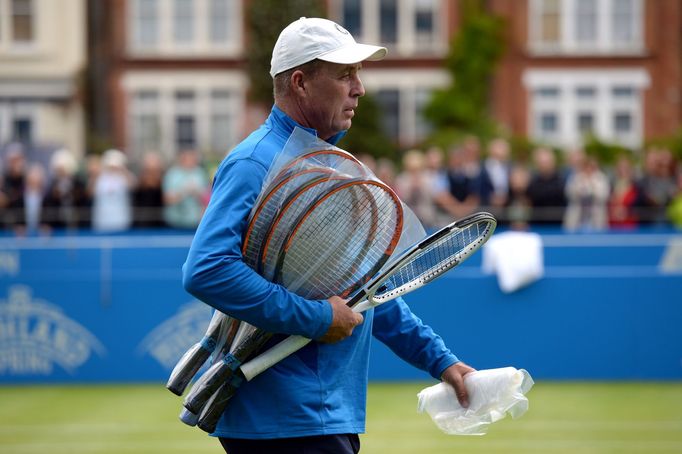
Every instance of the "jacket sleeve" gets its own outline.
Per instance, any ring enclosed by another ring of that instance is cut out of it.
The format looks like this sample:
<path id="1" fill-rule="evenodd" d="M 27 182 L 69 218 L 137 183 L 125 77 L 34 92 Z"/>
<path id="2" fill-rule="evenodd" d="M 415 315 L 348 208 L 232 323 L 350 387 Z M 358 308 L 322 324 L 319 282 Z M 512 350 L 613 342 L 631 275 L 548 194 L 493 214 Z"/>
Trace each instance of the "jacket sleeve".
<path id="1" fill-rule="evenodd" d="M 266 170 L 263 165 L 250 159 L 238 159 L 224 162 L 216 173 L 210 201 L 195 235 L 183 268 L 183 285 L 188 292 L 200 300 L 229 315 L 271 332 L 302 335 L 314 339 L 326 334 L 332 320 L 332 308 L 325 300 L 306 300 L 261 277 L 243 261 L 241 251 L 243 233 L 246 227 L 248 215 L 261 189 Z"/>
<path id="2" fill-rule="evenodd" d="M 410 364 L 429 373 L 433 377 L 439 380 L 444 370 L 459 360 L 445 345 L 441 337 L 436 334 L 433 329 L 423 323 L 410 309 L 401 297 L 397 299 L 383 304 L 374 309 L 373 335 L 392 350 L 398 356 Z"/>

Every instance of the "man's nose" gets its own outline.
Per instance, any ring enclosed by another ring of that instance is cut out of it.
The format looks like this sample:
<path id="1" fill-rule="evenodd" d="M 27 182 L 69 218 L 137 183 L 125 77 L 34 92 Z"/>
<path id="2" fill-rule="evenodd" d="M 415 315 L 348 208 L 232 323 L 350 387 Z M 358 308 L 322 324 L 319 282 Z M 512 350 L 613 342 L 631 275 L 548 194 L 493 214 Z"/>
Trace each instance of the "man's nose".
<path id="1" fill-rule="evenodd" d="M 365 95 L 365 91 L 364 86 L 358 74 L 357 73 L 354 77 L 351 92 L 351 96 L 356 97 L 361 97 Z"/>

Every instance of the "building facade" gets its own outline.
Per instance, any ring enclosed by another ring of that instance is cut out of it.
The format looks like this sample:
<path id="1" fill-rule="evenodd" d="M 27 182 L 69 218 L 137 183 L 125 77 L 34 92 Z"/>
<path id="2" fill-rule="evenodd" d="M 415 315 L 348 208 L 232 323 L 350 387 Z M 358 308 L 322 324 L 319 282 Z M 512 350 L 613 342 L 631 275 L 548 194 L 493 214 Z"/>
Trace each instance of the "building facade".
<path id="1" fill-rule="evenodd" d="M 508 132 L 566 148 L 579 145 L 587 134 L 638 149 L 646 139 L 672 134 L 682 123 L 681 91 L 682 3 L 676 0 L 490 0 L 483 2 L 490 13 L 502 16 L 506 23 L 505 52 L 491 85 L 491 108 L 493 115 Z M 98 51 L 90 53 L 90 72 L 101 75 L 92 79 L 101 102 L 94 103 L 95 127 L 110 135 L 114 145 L 137 157 L 148 151 L 159 151 L 171 160 L 182 148 L 194 148 L 207 155 L 222 156 L 267 114 L 249 105 L 246 94 L 249 87 L 245 55 L 250 51 L 245 13 L 250 0 L 115 0 L 100 2 L 90 0 L 90 25 L 99 18 L 102 24 L 95 27 L 91 47 L 96 43 Z M 443 68 L 443 60 L 460 21 L 458 0 L 322 0 L 330 17 L 345 26 L 359 41 L 379 43 L 389 48 L 389 56 L 381 62 L 366 62 L 362 78 L 368 92 L 373 94 L 384 111 L 382 122 L 385 131 L 404 148 L 418 144 L 430 133 L 422 112 L 433 90 L 450 84 L 450 76 Z"/>
<path id="2" fill-rule="evenodd" d="M 77 155 L 82 155 L 85 150 L 83 79 L 86 63 L 86 5 L 84 0 L 0 0 L 0 150 L 11 143 L 21 143 L 31 159 L 46 162 L 51 152 L 57 148 L 66 147 Z"/>

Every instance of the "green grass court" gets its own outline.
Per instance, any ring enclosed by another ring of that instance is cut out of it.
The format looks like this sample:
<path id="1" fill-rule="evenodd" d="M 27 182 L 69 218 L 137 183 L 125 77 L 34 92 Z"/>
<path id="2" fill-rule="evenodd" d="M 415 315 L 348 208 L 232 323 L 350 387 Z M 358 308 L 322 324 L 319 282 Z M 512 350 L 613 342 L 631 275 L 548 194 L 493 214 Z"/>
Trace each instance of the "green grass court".
<path id="1" fill-rule="evenodd" d="M 538 382 L 529 394 L 530 410 L 519 420 L 506 419 L 492 425 L 488 434 L 482 437 L 465 437 L 447 436 L 437 430 L 427 415 L 416 413 L 416 393 L 430 383 L 371 384 L 369 389 L 367 433 L 362 438 L 362 454 L 444 453 L 682 453 L 682 383 L 612 383 Z M 170 453 L 222 453 L 217 443 L 197 429 L 186 427 L 176 419 L 181 400 L 158 385 L 132 386 L 0 386 L 0 453 L 15 454 L 44 453 L 95 454 Z"/>

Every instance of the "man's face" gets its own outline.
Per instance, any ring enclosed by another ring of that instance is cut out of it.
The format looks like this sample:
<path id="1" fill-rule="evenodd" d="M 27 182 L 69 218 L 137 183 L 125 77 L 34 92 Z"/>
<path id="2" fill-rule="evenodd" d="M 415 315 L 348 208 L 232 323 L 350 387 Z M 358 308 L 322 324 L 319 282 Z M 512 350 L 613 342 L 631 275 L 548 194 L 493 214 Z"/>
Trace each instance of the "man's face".
<path id="1" fill-rule="evenodd" d="M 358 105 L 358 98 L 366 94 L 358 73 L 361 68 L 361 64 L 344 65 L 325 62 L 321 62 L 320 66 L 314 75 L 307 77 L 306 84 L 307 95 L 301 102 L 302 111 L 308 125 L 317 130 L 319 137 L 323 139 L 328 139 L 332 136 L 342 131 L 350 128 L 355 111 Z"/>

